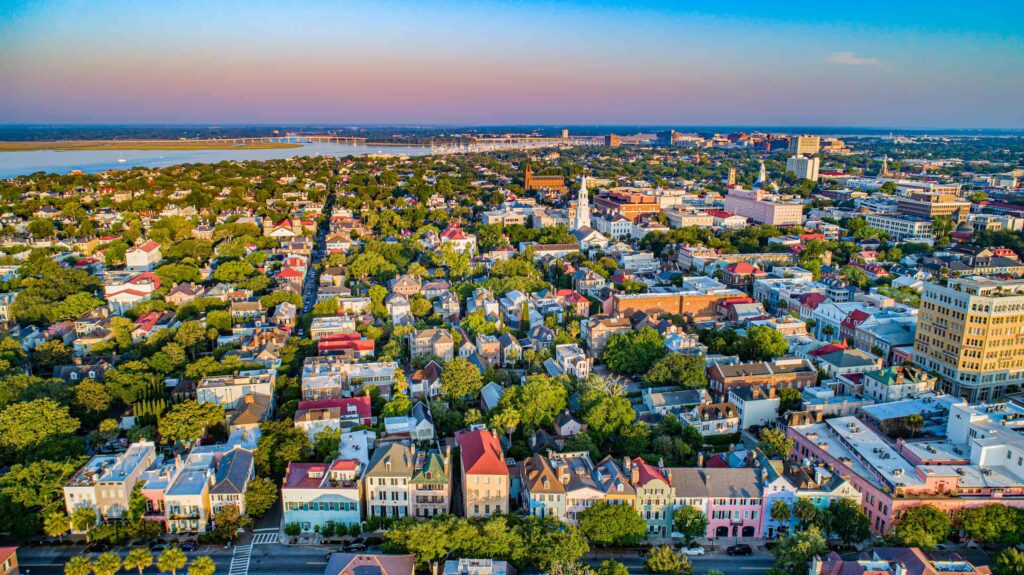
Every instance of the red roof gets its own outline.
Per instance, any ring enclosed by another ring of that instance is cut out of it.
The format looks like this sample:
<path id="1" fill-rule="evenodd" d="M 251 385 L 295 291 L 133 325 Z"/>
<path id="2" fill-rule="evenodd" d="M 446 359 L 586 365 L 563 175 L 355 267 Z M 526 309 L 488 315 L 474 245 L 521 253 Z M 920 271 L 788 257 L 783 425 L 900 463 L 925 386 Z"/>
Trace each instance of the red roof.
<path id="1" fill-rule="evenodd" d="M 159 289 L 161 282 L 160 277 L 152 272 L 143 272 L 129 279 L 124 283 L 134 285 L 153 283 L 155 289 Z"/>
<path id="2" fill-rule="evenodd" d="M 452 222 L 446 230 L 441 233 L 441 237 L 448 240 L 453 241 L 464 240 L 468 238 L 464 231 L 460 228 L 458 223 Z"/>
<path id="3" fill-rule="evenodd" d="M 375 342 L 371 339 L 355 339 L 331 340 L 321 339 L 318 343 L 318 351 L 321 353 L 344 350 L 367 351 L 373 351 L 375 348 Z"/>
<path id="4" fill-rule="evenodd" d="M 303 273 L 293 268 L 283 268 L 276 276 L 277 278 L 290 279 L 300 279 L 304 277 Z"/>
<path id="5" fill-rule="evenodd" d="M 295 411 L 299 411 L 339 407 L 346 411 L 350 406 L 354 406 L 360 419 L 367 419 L 372 418 L 371 401 L 369 396 L 364 395 L 348 398 L 300 401 Z"/>
<path id="6" fill-rule="evenodd" d="M 136 247 L 140 250 L 146 252 L 150 252 L 160 248 L 160 244 L 157 242 L 152 240 Z"/>
<path id="7" fill-rule="evenodd" d="M 661 468 L 654 466 L 639 458 L 632 459 L 631 466 L 638 468 L 638 481 L 634 483 L 636 487 L 641 487 L 650 481 L 655 480 L 659 480 L 667 484 L 669 483 L 667 476 L 662 472 Z"/>
<path id="8" fill-rule="evenodd" d="M 705 467 L 712 468 L 727 468 L 729 467 L 727 463 L 721 454 L 715 454 L 709 458 L 706 462 Z"/>
<path id="9" fill-rule="evenodd" d="M 716 218 L 728 218 L 733 217 L 737 215 L 721 210 L 712 209 L 705 212 Z"/>
<path id="10" fill-rule="evenodd" d="M 0 563 L 5 561 L 16 553 L 18 547 L 0 547 Z"/>
<path id="11" fill-rule="evenodd" d="M 463 468 L 466 474 L 489 475 L 510 475 L 504 460 L 504 456 L 498 439 L 489 430 L 456 431 L 455 439 L 460 448 Z"/>
<path id="12" fill-rule="evenodd" d="M 794 298 L 803 306 L 814 309 L 821 303 L 828 299 L 825 295 L 815 292 L 810 292 L 808 293 L 800 294 Z"/>
<path id="13" fill-rule="evenodd" d="M 760 272 L 761 270 L 752 264 L 745 262 L 737 262 L 728 266 L 726 270 L 732 273 L 743 274 L 755 274 Z"/>
<path id="14" fill-rule="evenodd" d="M 831 343 L 810 352 L 807 354 L 813 357 L 820 357 L 827 354 L 848 349 L 848 344 L 844 341 L 840 343 Z"/>

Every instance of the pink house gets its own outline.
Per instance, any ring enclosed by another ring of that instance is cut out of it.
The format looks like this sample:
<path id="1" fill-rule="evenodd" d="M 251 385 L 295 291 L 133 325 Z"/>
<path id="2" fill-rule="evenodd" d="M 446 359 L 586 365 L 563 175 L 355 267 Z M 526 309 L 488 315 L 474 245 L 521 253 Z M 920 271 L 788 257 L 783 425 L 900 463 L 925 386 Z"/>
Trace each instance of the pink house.
<path id="1" fill-rule="evenodd" d="M 888 533 L 904 509 L 920 505 L 931 505 L 951 514 L 958 509 L 999 503 L 1024 508 L 1024 476 L 1017 470 L 1024 462 L 1024 439 L 1004 427 L 998 440 L 983 434 L 988 423 L 1000 428 L 1000 423 L 979 419 L 975 413 L 980 407 L 963 404 L 951 406 L 946 440 L 895 444 L 854 417 L 841 417 L 810 424 L 790 427 L 787 434 L 795 441 L 794 456 L 816 459 L 832 466 L 862 494 L 861 506 L 868 517 L 873 531 L 880 534 Z"/>
<path id="2" fill-rule="evenodd" d="M 706 537 L 710 539 L 729 537 L 762 538 L 763 509 L 762 491 L 757 472 L 754 468 L 672 468 L 671 479 L 675 492 L 675 507 L 691 506 L 701 510 L 708 519 Z"/>

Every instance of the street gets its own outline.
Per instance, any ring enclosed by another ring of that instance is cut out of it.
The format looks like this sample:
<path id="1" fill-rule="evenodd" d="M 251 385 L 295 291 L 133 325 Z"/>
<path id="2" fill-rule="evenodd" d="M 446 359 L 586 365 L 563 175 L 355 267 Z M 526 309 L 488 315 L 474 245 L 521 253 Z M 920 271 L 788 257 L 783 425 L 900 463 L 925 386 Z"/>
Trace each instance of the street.
<path id="1" fill-rule="evenodd" d="M 208 555 L 214 560 L 217 574 L 234 575 L 272 575 L 284 573 L 291 575 L 321 575 L 326 565 L 326 553 L 337 549 L 329 546 L 284 545 L 273 542 L 227 548 L 220 546 L 202 546 L 195 552 L 187 554 L 190 560 L 201 555 Z M 771 555 L 763 551 L 747 557 L 729 557 L 723 553 L 690 558 L 695 573 L 706 573 L 714 569 L 730 575 L 756 575 L 766 572 L 772 563 Z M 65 562 L 81 551 L 82 547 L 56 546 L 51 547 L 21 548 L 18 552 L 22 572 L 31 575 L 63 575 Z M 632 575 L 641 575 L 645 573 L 643 566 L 644 557 L 635 553 L 620 553 L 596 552 L 585 557 L 584 562 L 596 566 L 606 559 L 613 559 L 626 565 Z M 155 565 L 143 572 L 154 575 L 160 573 Z M 119 549 L 118 553 L 123 557 L 127 555 L 128 549 Z"/>

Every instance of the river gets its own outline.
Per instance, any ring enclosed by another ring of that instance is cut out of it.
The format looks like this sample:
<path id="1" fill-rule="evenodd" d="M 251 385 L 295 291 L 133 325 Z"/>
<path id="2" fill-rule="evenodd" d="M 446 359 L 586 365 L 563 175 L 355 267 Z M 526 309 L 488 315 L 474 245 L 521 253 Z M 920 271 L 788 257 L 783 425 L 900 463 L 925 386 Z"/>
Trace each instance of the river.
<path id="1" fill-rule="evenodd" d="M 300 148 L 214 150 L 78 150 L 60 151 L 48 150 L 0 152 L 0 178 L 9 178 L 39 172 L 66 174 L 77 169 L 86 173 L 95 173 L 113 169 L 124 169 L 134 167 L 165 167 L 189 163 L 216 163 L 222 161 L 266 160 L 318 155 L 339 157 L 380 153 L 387 154 L 417 156 L 430 154 L 430 146 L 378 146 L 358 144 L 315 142 L 305 144 Z"/>

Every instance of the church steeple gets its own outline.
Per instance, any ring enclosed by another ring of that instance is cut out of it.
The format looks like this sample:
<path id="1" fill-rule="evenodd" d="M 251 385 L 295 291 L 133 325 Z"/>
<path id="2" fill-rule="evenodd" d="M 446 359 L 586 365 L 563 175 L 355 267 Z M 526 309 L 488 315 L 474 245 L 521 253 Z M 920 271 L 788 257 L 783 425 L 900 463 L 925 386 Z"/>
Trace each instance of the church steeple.
<path id="1" fill-rule="evenodd" d="M 577 230 L 591 226 L 589 202 L 589 196 L 586 184 L 586 175 L 581 177 L 581 184 L 579 189 L 576 209 L 575 228 Z"/>
<path id="2" fill-rule="evenodd" d="M 766 170 L 765 164 L 763 160 L 761 160 L 760 163 L 759 175 L 754 187 L 759 188 L 765 187 L 767 183 Z"/>

